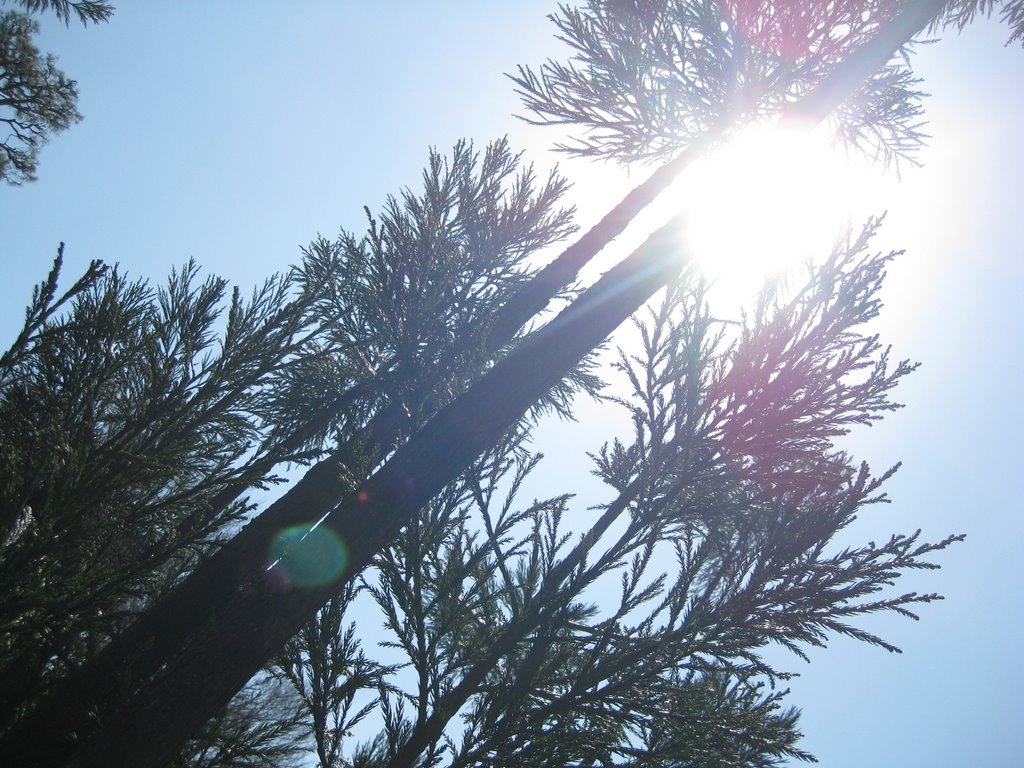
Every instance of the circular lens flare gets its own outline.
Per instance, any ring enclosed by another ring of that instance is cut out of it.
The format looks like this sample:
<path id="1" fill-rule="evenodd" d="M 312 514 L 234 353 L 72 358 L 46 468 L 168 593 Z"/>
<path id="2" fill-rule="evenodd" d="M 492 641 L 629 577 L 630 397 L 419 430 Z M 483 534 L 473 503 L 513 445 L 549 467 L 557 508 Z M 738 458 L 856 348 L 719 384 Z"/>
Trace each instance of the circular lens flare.
<path id="1" fill-rule="evenodd" d="M 300 524 L 283 530 L 275 536 L 270 546 L 269 559 L 273 564 L 272 572 L 287 584 L 300 587 L 312 587 L 324 585 L 334 581 L 341 575 L 347 563 L 347 551 L 341 539 L 326 526 L 315 526 L 311 524 Z"/>

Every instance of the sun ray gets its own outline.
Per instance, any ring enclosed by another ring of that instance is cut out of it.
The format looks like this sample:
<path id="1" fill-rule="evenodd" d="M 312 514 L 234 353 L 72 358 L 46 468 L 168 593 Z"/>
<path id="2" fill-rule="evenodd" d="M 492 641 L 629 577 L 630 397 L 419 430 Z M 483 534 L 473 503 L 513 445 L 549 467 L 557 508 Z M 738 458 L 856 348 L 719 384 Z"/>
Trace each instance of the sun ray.
<path id="1" fill-rule="evenodd" d="M 768 278 L 779 276 L 797 265 L 826 256 L 838 236 L 844 231 L 874 173 L 847 161 L 842 152 L 832 146 L 823 130 L 810 131 L 790 126 L 771 125 L 750 127 L 708 155 L 679 180 L 675 201 L 688 213 L 687 240 L 696 264 L 716 285 L 719 293 L 733 302 L 748 298 Z"/>

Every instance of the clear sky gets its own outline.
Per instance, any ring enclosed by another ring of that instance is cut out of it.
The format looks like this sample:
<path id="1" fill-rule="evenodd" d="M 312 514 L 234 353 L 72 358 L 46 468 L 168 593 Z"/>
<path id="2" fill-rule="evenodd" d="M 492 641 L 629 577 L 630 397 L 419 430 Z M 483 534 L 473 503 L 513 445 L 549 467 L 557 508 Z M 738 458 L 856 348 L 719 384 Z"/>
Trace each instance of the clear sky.
<path id="1" fill-rule="evenodd" d="M 546 0 L 373 3 L 124 2 L 108 25 L 84 29 L 45 21 L 41 47 L 59 54 L 61 66 L 80 82 L 82 121 L 43 150 L 37 183 L 0 190 L 0 331 L 5 345 L 13 337 L 32 286 L 45 275 L 59 240 L 66 241 L 68 281 L 93 257 L 120 263 L 132 274 L 157 280 L 189 258 L 245 287 L 289 265 L 313 236 L 362 227 L 362 205 L 378 208 L 387 194 L 417 183 L 428 145 L 446 149 L 463 136 L 482 144 L 506 133 L 541 166 L 553 162 L 543 149 L 555 136 L 512 119 L 517 103 L 502 72 L 561 53 L 545 15 L 556 5 Z M 886 618 L 870 625 L 906 651 L 899 656 L 850 641 L 836 641 L 807 665 L 794 658 L 784 662 L 798 672 L 790 702 L 802 708 L 806 747 L 830 767 L 1008 765 L 1019 759 L 1020 687 L 1024 684 L 1021 543 L 1024 539 L 1018 448 L 1022 424 L 1021 302 L 1024 297 L 1024 262 L 1019 232 L 1024 152 L 1024 49 L 1003 47 L 1006 33 L 994 23 L 981 23 L 922 51 L 916 64 L 926 83 L 932 147 L 922 155 L 926 167 L 881 180 L 868 202 L 872 211 L 890 210 L 884 246 L 909 250 L 894 267 L 881 331 L 895 346 L 894 354 L 925 364 L 898 392 L 907 408 L 849 443 L 878 469 L 903 459 L 905 466 L 889 486 L 893 505 L 872 508 L 854 531 L 862 541 L 923 528 L 928 539 L 966 531 L 968 540 L 942 554 L 943 570 L 901 579 L 897 589 L 944 592 L 947 601 L 923 607 L 921 623 Z M 612 168 L 569 162 L 561 167 L 582 189 L 575 199 L 585 225 L 621 194 L 623 176 Z M 581 427 L 548 429 L 547 440 L 579 438 L 595 448 L 601 436 L 587 407 Z M 587 488 L 585 463 L 574 459 L 559 464 L 559 478 L 579 472 L 579 489 Z"/>

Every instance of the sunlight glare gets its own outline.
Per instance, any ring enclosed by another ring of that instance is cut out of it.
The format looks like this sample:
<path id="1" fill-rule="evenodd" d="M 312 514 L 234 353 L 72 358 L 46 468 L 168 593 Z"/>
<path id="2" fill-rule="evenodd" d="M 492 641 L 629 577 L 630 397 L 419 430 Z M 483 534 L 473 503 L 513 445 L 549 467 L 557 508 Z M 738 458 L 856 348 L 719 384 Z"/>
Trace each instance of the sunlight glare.
<path id="1" fill-rule="evenodd" d="M 840 152 L 832 147 L 824 133 L 774 125 L 753 127 L 741 133 L 699 162 L 679 180 L 680 194 L 687 216 L 687 238 L 696 262 L 705 275 L 733 299 L 741 299 L 754 293 L 766 278 L 775 277 L 800 264 L 825 257 L 850 220 L 856 192 L 864 184 Z"/>

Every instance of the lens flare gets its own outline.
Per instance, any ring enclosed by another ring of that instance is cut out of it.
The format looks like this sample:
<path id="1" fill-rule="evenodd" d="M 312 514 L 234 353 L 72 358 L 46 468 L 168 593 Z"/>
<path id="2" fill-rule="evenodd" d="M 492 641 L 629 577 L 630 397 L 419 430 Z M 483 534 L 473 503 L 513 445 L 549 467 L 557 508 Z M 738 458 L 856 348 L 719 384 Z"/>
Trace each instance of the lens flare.
<path id="1" fill-rule="evenodd" d="M 284 529 L 275 537 L 270 546 L 269 559 L 273 564 L 270 572 L 290 586 L 311 587 L 324 585 L 336 580 L 344 570 L 348 559 L 346 548 L 340 538 L 327 527 L 310 524 L 301 524 Z"/>
<path id="2" fill-rule="evenodd" d="M 743 132 L 712 153 L 680 179 L 680 197 L 687 215 L 687 241 L 697 264 L 710 279 L 735 285 L 729 292 L 750 293 L 759 288 L 763 280 L 809 260 L 825 257 L 849 222 L 856 183 L 842 155 L 820 134 L 792 127 L 762 126 Z"/>

